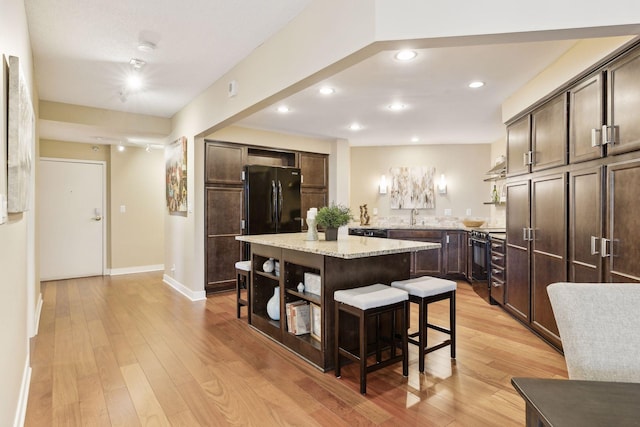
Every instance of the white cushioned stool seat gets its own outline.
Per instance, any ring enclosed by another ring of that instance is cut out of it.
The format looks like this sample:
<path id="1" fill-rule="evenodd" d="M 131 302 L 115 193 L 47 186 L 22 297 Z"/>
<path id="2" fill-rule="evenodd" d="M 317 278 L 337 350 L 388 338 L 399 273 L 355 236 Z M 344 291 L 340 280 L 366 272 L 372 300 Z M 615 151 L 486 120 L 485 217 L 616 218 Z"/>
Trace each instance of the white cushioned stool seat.
<path id="1" fill-rule="evenodd" d="M 409 293 L 409 301 L 418 305 L 418 332 L 409 333 L 408 338 L 409 343 L 417 345 L 419 350 L 419 372 L 424 372 L 425 364 L 424 360 L 426 354 L 446 346 L 450 346 L 451 359 L 456 357 L 456 310 L 455 306 L 457 283 L 453 281 L 429 276 L 424 276 L 416 278 L 391 282 L 391 286 L 398 289 L 402 289 Z M 447 328 L 437 325 L 428 322 L 428 304 L 449 299 L 449 327 Z M 427 346 L 427 329 L 432 329 L 447 334 L 449 338 L 435 345 Z"/>
<path id="2" fill-rule="evenodd" d="M 411 295 L 417 296 L 421 298 L 440 294 L 446 292 L 455 291 L 457 288 L 457 283 L 454 281 L 427 276 L 400 281 L 394 281 L 390 283 L 392 287 L 405 290 Z"/>
<path id="3" fill-rule="evenodd" d="M 334 296 L 334 301 L 344 303 L 363 310 L 384 306 L 408 300 L 408 295 L 407 291 L 390 287 L 382 284 L 375 284 L 367 286 L 352 289 L 335 291 Z"/>
<path id="4" fill-rule="evenodd" d="M 251 261 L 249 260 L 245 261 L 239 261 L 235 263 L 235 268 L 239 270 L 247 271 L 251 271 Z"/>

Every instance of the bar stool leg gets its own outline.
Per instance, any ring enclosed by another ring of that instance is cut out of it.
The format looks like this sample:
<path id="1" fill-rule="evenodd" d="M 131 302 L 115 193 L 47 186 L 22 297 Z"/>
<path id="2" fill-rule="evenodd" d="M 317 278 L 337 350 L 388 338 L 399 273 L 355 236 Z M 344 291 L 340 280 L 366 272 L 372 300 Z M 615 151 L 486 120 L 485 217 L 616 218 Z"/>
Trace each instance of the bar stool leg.
<path id="1" fill-rule="evenodd" d="M 456 359 L 456 293 L 454 290 L 451 294 L 450 303 L 450 337 L 451 345 L 450 343 L 451 351 L 451 358 Z"/>
<path id="2" fill-rule="evenodd" d="M 407 313 L 409 309 L 409 302 L 405 300 L 404 305 L 404 311 L 405 315 L 401 317 L 401 333 L 402 341 L 403 363 L 403 376 L 406 377 L 408 376 L 408 325 L 406 313 Z"/>
<path id="3" fill-rule="evenodd" d="M 237 273 L 236 284 L 236 296 L 237 316 L 238 320 L 241 316 L 241 305 L 239 301 L 240 301 L 241 291 L 241 283 L 242 275 L 239 273 Z"/>
<path id="4" fill-rule="evenodd" d="M 360 393 L 365 395 L 366 391 L 366 384 L 367 362 L 367 317 L 362 313 L 359 318 L 359 336 L 360 346 L 359 350 L 360 364 Z M 376 330 L 376 335 L 378 334 Z"/>
<path id="5" fill-rule="evenodd" d="M 428 304 L 426 303 L 424 298 L 420 298 L 418 306 L 419 306 L 419 372 L 423 374 L 425 367 L 425 349 L 427 346 L 427 333 L 428 329 L 427 325 L 428 321 L 428 316 L 427 312 L 428 308 Z"/>
<path id="6" fill-rule="evenodd" d="M 340 350 L 339 352 L 340 344 L 340 328 L 339 324 L 340 314 L 339 303 L 336 303 L 334 308 L 335 312 L 334 327 L 334 355 L 335 371 L 335 375 L 337 378 L 341 377 Z"/>

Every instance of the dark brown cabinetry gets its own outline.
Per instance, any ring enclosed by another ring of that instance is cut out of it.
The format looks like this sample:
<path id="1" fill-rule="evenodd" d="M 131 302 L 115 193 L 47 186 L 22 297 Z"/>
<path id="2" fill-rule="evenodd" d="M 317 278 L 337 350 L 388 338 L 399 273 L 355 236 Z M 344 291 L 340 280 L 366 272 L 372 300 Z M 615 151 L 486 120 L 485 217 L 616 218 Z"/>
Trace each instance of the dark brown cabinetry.
<path id="1" fill-rule="evenodd" d="M 566 191 L 566 173 L 558 173 L 532 179 L 531 188 L 531 220 L 532 228 L 529 238 L 531 242 L 531 326 L 538 332 L 557 347 L 561 346 L 557 327 L 546 289 L 551 283 L 567 281 L 566 262 L 566 211 L 567 198 Z"/>
<path id="2" fill-rule="evenodd" d="M 607 141 L 607 153 L 612 154 L 618 154 L 640 149 L 640 122 L 638 116 L 640 109 L 640 48 L 635 50 L 610 64 L 606 69 L 607 77 L 607 126 L 603 130 L 603 141 Z"/>
<path id="3" fill-rule="evenodd" d="M 467 236 L 465 231 L 455 230 L 436 230 L 397 229 L 388 231 L 388 238 L 407 240 L 412 240 L 435 243 L 441 244 L 441 248 L 437 250 L 419 251 L 411 254 L 411 277 L 425 276 L 423 275 L 442 277 L 465 277 L 467 274 L 467 259 L 468 249 L 466 241 Z"/>
<path id="4" fill-rule="evenodd" d="M 592 283 L 602 281 L 602 258 L 600 254 L 600 239 L 603 234 L 603 205 L 602 166 L 596 166 L 570 172 L 569 177 L 569 250 L 568 254 L 569 268 L 569 280 L 573 282 L 583 282 Z"/>
<path id="5" fill-rule="evenodd" d="M 505 307 L 515 316 L 526 323 L 556 346 L 560 346 L 559 336 L 546 290 L 547 286 L 552 283 L 566 280 L 566 180 L 564 172 L 509 184 L 507 188 L 508 201 L 507 214 L 507 231 L 506 260 L 508 277 L 505 292 Z"/>
<path id="6" fill-rule="evenodd" d="M 507 152 L 508 162 L 507 171 L 510 176 L 542 170 L 567 164 L 567 108 L 566 95 L 562 93 L 523 117 L 508 126 L 507 131 Z"/>
<path id="7" fill-rule="evenodd" d="M 235 240 L 235 236 L 242 234 L 242 225 L 244 217 L 244 192 L 243 169 L 246 164 L 278 166 L 301 166 L 305 181 L 301 189 L 301 202 L 304 213 L 310 207 L 321 207 L 327 204 L 328 163 L 326 154 L 304 153 L 271 149 L 217 141 L 207 141 L 205 147 L 205 273 L 205 289 L 207 293 L 230 290 L 235 287 L 235 263 L 243 258 L 243 253 L 248 253 L 243 248 L 243 244 Z"/>
<path id="8" fill-rule="evenodd" d="M 467 252 L 465 244 L 465 236 L 466 232 L 462 231 L 446 231 L 444 234 L 444 246 L 443 244 L 445 258 L 443 275 L 448 276 L 453 275 L 464 276 L 466 271 L 466 258 Z"/>
<path id="9" fill-rule="evenodd" d="M 566 164 L 567 156 L 567 144 L 566 97 L 563 92 L 531 113 L 531 149 L 529 163 L 533 172 L 559 166 Z"/>
<path id="10" fill-rule="evenodd" d="M 530 226 L 530 180 L 523 181 L 511 182 L 507 183 L 507 203 L 506 226 L 507 237 L 506 246 L 507 268 L 508 279 L 505 291 L 505 299 L 504 306 L 512 315 L 528 324 L 530 317 L 530 284 L 529 280 L 530 264 L 530 258 L 529 254 L 530 242 L 529 234 Z"/>
<path id="11" fill-rule="evenodd" d="M 638 213 L 638 190 L 640 186 L 640 158 L 635 160 L 616 163 L 607 166 L 607 201 L 605 236 L 601 242 L 600 254 L 605 260 L 605 273 L 604 282 L 640 282 L 640 276 L 640 217 Z"/>
<path id="12" fill-rule="evenodd" d="M 302 176 L 301 193 L 301 211 L 304 217 L 309 208 L 314 207 L 320 208 L 328 205 L 328 156 L 324 154 L 306 153 L 299 153 L 299 162 Z M 303 230 L 307 229 L 306 220 L 303 226 Z"/>
<path id="13" fill-rule="evenodd" d="M 529 172 L 528 155 L 530 148 L 530 117 L 527 115 L 510 124 L 507 128 L 507 174 L 510 176 L 527 173 Z"/>
<path id="14" fill-rule="evenodd" d="M 521 153 L 526 142 L 526 123 L 531 123 L 530 134 L 534 161 L 529 170 L 512 154 L 509 159 L 507 187 L 507 220 L 505 308 L 559 349 L 561 345 L 546 290 L 550 283 L 568 280 L 578 282 L 640 282 L 640 244 L 637 189 L 640 185 L 640 65 L 640 48 L 636 46 L 596 65 L 541 104 L 507 126 L 508 153 Z M 568 147 L 568 164 L 557 156 Z M 545 172 L 538 173 L 537 161 L 543 159 Z M 566 115 L 561 105 L 566 96 L 568 103 Z M 541 153 L 557 153 L 546 158 Z M 542 139 L 550 143 L 540 147 Z M 556 141 L 556 152 L 551 141 Z"/>
<path id="15" fill-rule="evenodd" d="M 604 117 L 603 99 L 604 93 L 603 81 L 605 77 L 601 71 L 585 79 L 569 89 L 569 158 L 570 164 L 600 158 L 605 154 L 601 142 L 601 133 Z"/>

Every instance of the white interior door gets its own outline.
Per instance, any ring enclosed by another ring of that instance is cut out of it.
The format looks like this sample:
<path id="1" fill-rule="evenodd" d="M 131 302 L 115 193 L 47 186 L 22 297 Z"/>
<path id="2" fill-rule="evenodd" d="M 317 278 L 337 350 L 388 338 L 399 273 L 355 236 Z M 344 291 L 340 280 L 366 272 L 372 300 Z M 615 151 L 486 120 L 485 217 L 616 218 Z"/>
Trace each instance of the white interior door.
<path id="1" fill-rule="evenodd" d="M 41 159 L 39 171 L 38 200 L 40 243 L 40 280 L 51 280 L 99 275 L 104 275 L 105 191 L 105 166 L 103 162 L 87 162 L 67 160 Z"/>

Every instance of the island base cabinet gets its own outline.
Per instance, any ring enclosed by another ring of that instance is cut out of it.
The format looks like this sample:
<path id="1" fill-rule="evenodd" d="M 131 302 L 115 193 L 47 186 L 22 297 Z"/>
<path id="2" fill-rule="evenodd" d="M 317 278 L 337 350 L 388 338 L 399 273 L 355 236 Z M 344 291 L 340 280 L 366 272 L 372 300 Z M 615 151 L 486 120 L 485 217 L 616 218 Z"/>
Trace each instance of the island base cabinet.
<path id="1" fill-rule="evenodd" d="M 251 243 L 252 270 L 251 293 L 251 326 L 278 342 L 323 371 L 328 371 L 334 367 L 334 305 L 333 295 L 336 290 L 356 288 L 377 283 L 389 284 L 395 280 L 407 280 L 410 276 L 410 252 L 350 259 L 345 259 Z M 320 311 L 315 313 L 315 321 L 320 321 L 320 326 L 316 325 L 310 332 L 297 335 L 289 331 L 286 312 L 287 304 L 299 301 Z M 280 320 L 276 321 L 269 318 L 266 306 L 276 287 L 279 287 L 280 307 Z M 349 319 L 345 319 L 344 329 L 346 346 L 358 346 L 357 325 Z M 306 273 L 319 276 L 321 285 L 319 294 L 308 292 L 306 288 L 301 291 L 297 288 L 301 282 L 304 286 Z M 277 260 L 280 266 L 279 276 L 263 271 L 263 263 L 270 258 Z"/>

